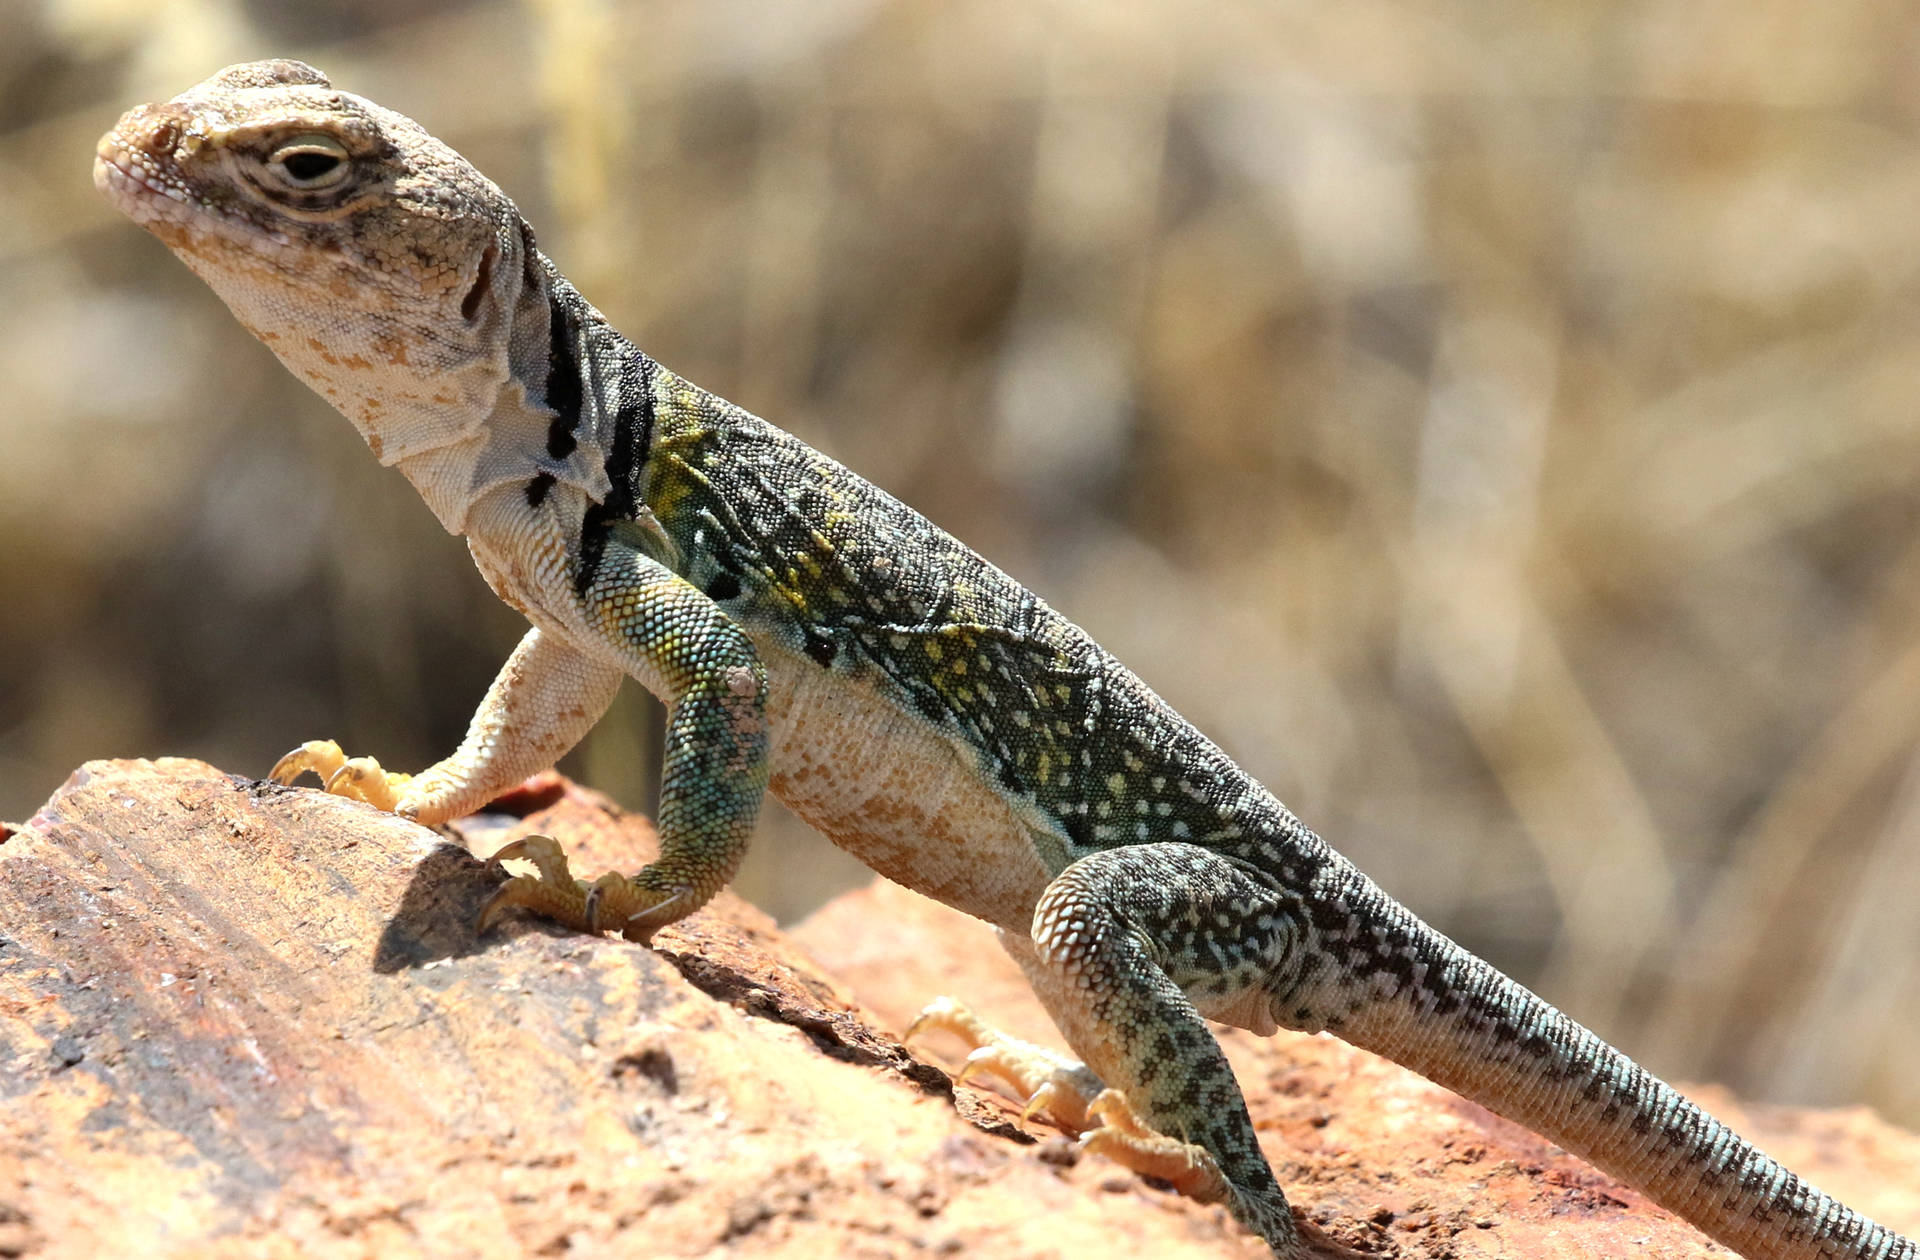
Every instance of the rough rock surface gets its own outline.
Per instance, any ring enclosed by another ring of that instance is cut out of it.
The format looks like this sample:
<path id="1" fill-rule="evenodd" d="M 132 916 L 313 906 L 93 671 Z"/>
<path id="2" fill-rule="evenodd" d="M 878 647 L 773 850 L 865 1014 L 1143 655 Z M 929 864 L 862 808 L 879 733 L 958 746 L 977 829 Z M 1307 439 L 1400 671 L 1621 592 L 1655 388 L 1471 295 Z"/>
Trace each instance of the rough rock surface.
<path id="1" fill-rule="evenodd" d="M 406 1257 L 411 1256 L 1263 1256 L 1216 1208 L 1189 1203 L 1096 1159 L 1075 1160 L 1065 1140 L 901 1050 L 896 1034 L 927 997 L 949 991 L 1010 1030 L 1048 1041 L 1048 1025 L 983 926 L 887 885 L 842 897 L 789 936 L 727 895 L 645 948 L 515 920 L 476 940 L 472 918 L 503 871 L 473 856 L 533 829 L 560 836 L 580 871 L 637 867 L 653 849 L 648 825 L 552 775 L 441 835 L 338 798 L 230 777 L 197 761 L 88 763 L 26 824 L 0 828 L 0 1256 Z M 1725 1253 L 1549 1144 L 1395 1068 L 1324 1039 L 1225 1036 L 1280 1175 L 1304 1215 L 1353 1250 L 1385 1256 L 1690 1256 Z M 1823 1185 L 1894 1225 L 1920 1224 L 1920 1141 L 1861 1114 L 1744 1109 L 1709 1092 L 1705 1099 Z"/>

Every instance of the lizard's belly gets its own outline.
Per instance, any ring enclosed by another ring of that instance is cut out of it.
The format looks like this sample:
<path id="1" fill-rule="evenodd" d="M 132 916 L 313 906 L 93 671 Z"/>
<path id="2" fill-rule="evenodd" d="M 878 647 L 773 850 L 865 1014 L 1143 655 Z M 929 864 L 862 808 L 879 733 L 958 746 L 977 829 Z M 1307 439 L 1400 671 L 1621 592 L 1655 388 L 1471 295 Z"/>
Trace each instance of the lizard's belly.
<path id="1" fill-rule="evenodd" d="M 903 885 L 1023 936 L 1030 930 L 1033 906 L 1052 874 L 1015 807 L 985 783 L 957 748 L 915 715 L 901 710 L 873 685 L 821 669 L 806 658 L 755 635 L 769 678 L 771 791 L 796 814 L 878 872 Z"/>

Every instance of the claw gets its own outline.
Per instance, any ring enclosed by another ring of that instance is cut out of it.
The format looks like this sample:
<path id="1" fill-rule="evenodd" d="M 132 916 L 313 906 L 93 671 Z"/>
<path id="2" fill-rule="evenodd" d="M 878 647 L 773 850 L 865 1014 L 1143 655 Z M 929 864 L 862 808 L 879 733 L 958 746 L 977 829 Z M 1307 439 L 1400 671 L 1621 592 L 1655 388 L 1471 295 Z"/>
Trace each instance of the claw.
<path id="1" fill-rule="evenodd" d="M 513 881 L 509 880 L 497 887 L 482 907 L 476 921 L 475 930 L 476 936 L 484 936 L 497 921 L 500 913 L 518 904 L 507 892 Z"/>
<path id="2" fill-rule="evenodd" d="M 959 1068 L 953 1075 L 953 1083 L 957 1085 L 964 1084 L 981 1069 L 985 1066 L 984 1060 L 986 1052 L 983 1048 L 970 1052 Z"/>
<path id="3" fill-rule="evenodd" d="M 1052 1112 L 1058 1104 L 1064 1102 L 1061 1091 L 1054 1081 L 1050 1079 L 1040 1085 L 1027 1100 L 1022 1110 L 1020 1118 L 1023 1123 L 1028 1121 L 1037 1113 L 1043 1110 Z"/>
<path id="4" fill-rule="evenodd" d="M 315 740 L 306 742 L 280 757 L 269 772 L 268 779 L 283 785 L 290 785 L 303 773 L 311 771 L 324 782 L 346 761 L 345 753 L 336 742 L 329 740 Z"/>
<path id="5" fill-rule="evenodd" d="M 493 861 L 520 860 L 532 860 L 527 841 L 531 839 L 542 839 L 546 837 L 530 836 L 509 841 L 494 852 L 488 860 Z"/>
<path id="6" fill-rule="evenodd" d="M 596 910 L 609 916 L 604 928 L 620 931 L 624 938 L 648 945 L 657 929 L 684 916 L 679 908 L 690 896 L 686 890 L 676 891 L 657 900 L 649 899 L 660 894 L 646 892 L 633 880 L 614 872 L 609 872 L 596 881 L 588 895 Z"/>
<path id="7" fill-rule="evenodd" d="M 1100 1121 L 1102 1125 L 1131 1136 L 1151 1135 L 1152 1131 L 1137 1116 L 1121 1091 L 1109 1088 L 1101 1091 L 1087 1106 L 1089 1116 Z"/>
<path id="8" fill-rule="evenodd" d="M 565 884 L 573 882 L 565 853 L 553 838 L 540 834 L 531 834 L 508 842 L 493 854 L 490 860 L 502 861 L 519 859 L 532 862 L 546 881 L 557 884 Z"/>

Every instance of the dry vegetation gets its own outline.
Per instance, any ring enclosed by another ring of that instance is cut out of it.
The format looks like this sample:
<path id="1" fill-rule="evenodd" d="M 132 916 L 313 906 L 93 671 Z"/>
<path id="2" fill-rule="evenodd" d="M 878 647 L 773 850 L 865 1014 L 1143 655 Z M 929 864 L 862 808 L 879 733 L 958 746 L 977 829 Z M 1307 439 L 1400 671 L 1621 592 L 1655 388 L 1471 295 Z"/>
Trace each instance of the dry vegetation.
<path id="1" fill-rule="evenodd" d="M 259 774 L 285 746 L 320 733 L 410 767 L 446 750 L 518 630 L 412 493 L 242 331 L 183 267 L 95 200 L 86 177 L 92 141 L 127 104 L 172 94 L 228 61 L 296 54 L 451 140 L 516 196 L 563 267 L 621 328 L 675 369 L 800 433 L 930 513 L 1077 618 L 1394 892 L 1665 1072 L 1793 1101 L 1864 1101 L 1920 1125 L 1920 532 L 1920 232 L 1920 26 L 1896 3 L 1681 0 L 1613 5 L 873 2 L 452 3 L 49 0 L 0 9 L 0 811 L 25 815 L 84 757 L 176 753 Z M 860 873 L 791 820 L 775 817 L 742 891 L 789 916 Z M 649 770 L 650 713 L 633 698 L 569 765 L 591 783 L 637 800 Z"/>

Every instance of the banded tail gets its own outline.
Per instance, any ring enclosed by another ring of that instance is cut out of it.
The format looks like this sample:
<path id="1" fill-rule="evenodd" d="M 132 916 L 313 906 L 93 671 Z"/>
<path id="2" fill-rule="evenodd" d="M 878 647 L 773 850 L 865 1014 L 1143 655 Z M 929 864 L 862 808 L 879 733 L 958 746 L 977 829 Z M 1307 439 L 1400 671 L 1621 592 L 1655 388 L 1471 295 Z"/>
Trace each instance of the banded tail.
<path id="1" fill-rule="evenodd" d="M 1411 915 L 1376 889 L 1367 890 L 1385 903 L 1376 909 L 1428 959 L 1431 979 L 1401 985 L 1398 994 L 1366 1005 L 1331 1029 L 1340 1037 L 1409 1068 L 1572 1151 L 1750 1260 L 1920 1260 L 1920 1247 L 1816 1189 L 1574 1020 Z"/>

